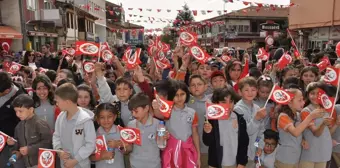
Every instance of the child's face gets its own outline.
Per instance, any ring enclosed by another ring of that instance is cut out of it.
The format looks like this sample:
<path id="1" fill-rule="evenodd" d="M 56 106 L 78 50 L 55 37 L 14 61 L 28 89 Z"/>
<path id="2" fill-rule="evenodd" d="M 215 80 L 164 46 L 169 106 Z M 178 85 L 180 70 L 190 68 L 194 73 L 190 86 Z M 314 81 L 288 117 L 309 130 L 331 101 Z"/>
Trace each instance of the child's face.
<path id="1" fill-rule="evenodd" d="M 242 65 L 237 64 L 233 66 L 229 71 L 229 75 L 231 79 L 231 80 L 236 81 L 238 80 L 241 74 L 242 69 L 241 66 Z"/>
<path id="2" fill-rule="evenodd" d="M 135 119 L 136 117 L 136 120 L 141 121 L 145 116 L 149 115 L 149 107 L 150 109 L 149 105 L 144 106 L 146 107 L 138 107 L 131 110 L 132 115 Z"/>
<path id="3" fill-rule="evenodd" d="M 190 83 L 190 84 L 189 88 L 192 95 L 195 96 L 199 96 L 203 95 L 207 88 L 207 86 L 201 79 L 197 78 L 193 78 Z"/>
<path id="4" fill-rule="evenodd" d="M 37 85 L 36 90 L 36 94 L 39 98 L 41 100 L 47 100 L 48 98 L 49 91 L 47 86 L 45 86 L 45 84 L 41 82 L 40 81 Z"/>
<path id="5" fill-rule="evenodd" d="M 285 81 L 287 78 L 292 77 L 296 77 L 297 75 L 295 71 L 295 69 L 291 69 L 287 71 L 283 77 L 283 81 Z"/>
<path id="6" fill-rule="evenodd" d="M 186 96 L 187 98 L 186 92 L 180 89 L 176 92 L 176 94 L 174 98 L 174 104 L 178 106 L 183 106 L 185 104 Z"/>
<path id="7" fill-rule="evenodd" d="M 319 104 L 317 103 L 318 93 L 318 88 L 317 88 L 313 90 L 308 94 L 308 97 L 311 102 L 311 103 L 315 105 L 315 104 Z"/>
<path id="8" fill-rule="evenodd" d="M 58 73 L 56 80 L 57 78 L 57 82 L 59 82 L 59 81 L 67 78 L 67 75 L 65 73 L 62 72 Z"/>
<path id="9" fill-rule="evenodd" d="M 69 100 L 64 100 L 59 97 L 60 96 L 55 96 L 56 105 L 60 108 L 61 111 L 66 111 L 68 106 L 69 106 Z"/>
<path id="10" fill-rule="evenodd" d="M 302 92 L 301 91 L 297 91 L 297 92 L 294 96 L 293 100 L 289 103 L 289 105 L 292 110 L 301 111 L 303 108 L 305 103 Z"/>
<path id="11" fill-rule="evenodd" d="M 117 116 L 117 115 L 112 112 L 105 110 L 104 110 L 100 112 L 96 119 L 99 125 L 105 129 L 111 129 L 112 125 L 113 125 L 115 120 Z"/>
<path id="12" fill-rule="evenodd" d="M 115 90 L 117 97 L 121 102 L 126 102 L 128 100 L 132 93 L 132 89 L 129 88 L 129 85 L 123 83 L 119 85 L 118 85 L 116 89 Z"/>
<path id="13" fill-rule="evenodd" d="M 211 83 L 213 88 L 215 89 L 220 88 L 224 88 L 226 84 L 226 81 L 224 77 L 220 76 L 215 76 L 217 77 L 212 78 Z"/>
<path id="14" fill-rule="evenodd" d="M 200 75 L 205 79 L 209 79 L 211 75 L 212 71 L 210 66 L 206 64 L 200 64 L 198 68 L 198 74 Z"/>
<path id="15" fill-rule="evenodd" d="M 33 107 L 29 108 L 21 107 L 15 107 L 14 109 L 16 113 L 16 116 L 21 120 L 25 120 L 29 118 L 33 115 L 34 111 L 34 108 Z"/>
<path id="16" fill-rule="evenodd" d="M 273 153 L 273 152 L 275 149 L 277 145 L 277 142 L 273 139 L 264 139 L 265 144 L 264 148 L 264 152 L 265 154 L 269 154 Z"/>
<path id="17" fill-rule="evenodd" d="M 78 96 L 77 103 L 80 107 L 87 108 L 88 108 L 89 105 L 91 100 L 90 93 L 86 91 L 82 90 L 78 90 Z"/>
<path id="18" fill-rule="evenodd" d="M 304 83 L 304 84 L 306 87 L 309 83 L 317 81 L 316 80 L 316 76 L 313 72 L 309 71 L 308 71 L 304 73 L 301 78 Z"/>
<path id="19" fill-rule="evenodd" d="M 268 98 L 271 91 L 271 88 L 265 87 L 260 87 L 260 89 L 258 91 L 258 95 L 260 99 L 267 99 Z"/>
<path id="20" fill-rule="evenodd" d="M 234 102 L 231 100 L 231 96 L 226 97 L 224 99 L 226 100 L 217 102 L 220 103 L 225 104 L 229 104 L 230 105 L 229 109 L 230 107 L 230 111 L 232 111 L 234 106 Z"/>
<path id="21" fill-rule="evenodd" d="M 250 101 L 254 100 L 257 94 L 257 88 L 253 86 L 249 86 L 247 83 L 240 91 L 240 93 L 241 97 L 245 100 Z"/>

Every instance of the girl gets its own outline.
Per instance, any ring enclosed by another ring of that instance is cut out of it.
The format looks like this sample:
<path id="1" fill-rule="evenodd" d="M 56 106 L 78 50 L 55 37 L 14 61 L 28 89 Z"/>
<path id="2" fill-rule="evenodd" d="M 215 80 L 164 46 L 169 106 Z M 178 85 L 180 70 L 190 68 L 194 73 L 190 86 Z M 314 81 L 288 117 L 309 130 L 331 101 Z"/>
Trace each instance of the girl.
<path id="1" fill-rule="evenodd" d="M 330 131 L 329 127 L 332 121 L 332 118 L 324 118 L 330 116 L 327 112 L 323 118 L 319 118 L 309 124 L 308 128 L 304 130 L 303 134 L 304 140 L 310 144 L 308 149 L 303 149 L 300 160 L 300 167 L 321 168 L 325 168 L 327 163 L 331 158 L 332 144 L 332 140 Z M 317 100 L 318 96 L 319 89 L 324 88 L 326 85 L 319 82 L 311 82 L 307 87 L 306 92 L 307 106 L 302 110 L 301 115 L 301 119 L 304 121 L 309 114 L 316 109 L 320 109 L 321 108 Z"/>
<path id="2" fill-rule="evenodd" d="M 74 77 L 72 72 L 70 70 L 66 69 L 61 69 L 57 74 L 56 83 L 57 83 L 62 80 L 65 79 L 72 79 L 74 82 Z"/>
<path id="3" fill-rule="evenodd" d="M 78 106 L 91 110 L 93 110 L 97 104 L 94 96 L 91 89 L 88 85 L 84 84 L 82 84 L 77 87 L 78 89 L 78 98 L 77 102 Z"/>
<path id="4" fill-rule="evenodd" d="M 303 92 L 307 91 L 306 90 L 307 85 L 312 82 L 316 82 L 318 80 L 319 72 L 318 68 L 313 66 L 308 66 L 303 68 L 300 74 L 301 74 L 300 76 L 299 85 Z"/>
<path id="5" fill-rule="evenodd" d="M 198 116 L 194 109 L 190 108 L 186 105 L 190 98 L 190 93 L 188 88 L 184 82 L 180 81 L 176 81 L 175 87 L 176 93 L 173 100 L 174 101 L 174 105 L 171 112 L 170 118 L 166 120 L 166 127 L 170 134 L 167 146 L 164 150 L 162 157 L 162 161 L 163 167 L 178 167 L 185 168 L 200 167 L 200 150 L 198 128 L 197 130 L 198 122 Z M 153 104 L 155 115 L 161 119 L 165 118 L 159 113 L 159 107 L 154 100 Z"/>
<path id="6" fill-rule="evenodd" d="M 113 152 L 107 151 L 102 151 L 99 159 L 94 155 L 90 156 L 91 161 L 95 161 L 96 163 L 96 168 L 105 168 L 109 167 L 120 168 L 124 168 L 124 159 L 123 155 L 120 151 L 119 148 L 123 145 L 121 141 L 120 140 L 120 134 L 116 124 L 115 126 L 114 124 L 114 120 L 115 121 L 117 117 L 118 111 L 116 106 L 109 103 L 101 103 L 96 109 L 95 114 L 95 118 L 97 122 L 100 126 L 97 131 L 97 136 L 99 136 L 104 135 L 106 140 L 107 140 L 107 147 L 115 150 Z M 113 164 L 111 164 L 107 163 L 107 160 L 113 159 L 111 158 L 115 158 Z"/>
<path id="7" fill-rule="evenodd" d="M 314 109 L 302 122 L 299 113 L 303 108 L 304 104 L 304 99 L 302 93 L 299 89 L 288 89 L 288 91 L 294 94 L 293 99 L 287 104 L 289 105 L 284 105 L 279 109 L 279 113 L 277 125 L 279 134 L 280 142 L 281 145 L 278 148 L 276 156 L 275 167 L 278 168 L 287 168 L 285 167 L 293 168 L 297 168 L 301 152 L 302 133 L 309 125 L 315 118 L 319 118 L 323 116 L 325 110 L 319 109 Z"/>
<path id="8" fill-rule="evenodd" d="M 32 51 L 26 51 L 24 55 L 23 65 L 28 66 L 34 70 L 38 69 L 37 68 L 37 66 L 35 62 L 35 53 Z"/>
<path id="9" fill-rule="evenodd" d="M 285 67 L 281 72 L 280 74 L 279 72 L 277 77 L 279 80 L 280 86 L 282 86 L 285 80 L 290 77 L 295 77 L 297 76 L 296 72 L 295 67 L 288 65 L 290 66 Z"/>
<path id="10" fill-rule="evenodd" d="M 233 59 L 229 61 L 225 69 L 225 73 L 227 81 L 227 84 L 231 85 L 229 86 L 234 86 L 236 84 L 240 77 L 242 70 L 242 66 L 241 62 L 240 62 L 235 59 Z"/>
<path id="11" fill-rule="evenodd" d="M 36 77 L 33 82 L 32 87 L 34 91 L 33 95 L 33 99 L 35 102 L 35 114 L 39 117 L 47 122 L 52 130 L 54 130 L 55 126 L 54 128 L 56 117 L 56 108 L 54 100 L 54 95 L 53 90 L 52 83 L 49 78 L 45 75 L 41 74 Z"/>
<path id="12" fill-rule="evenodd" d="M 200 144 L 201 150 L 200 148 L 201 156 L 201 167 L 208 167 L 208 162 L 207 164 L 208 158 L 208 148 L 207 146 L 203 144 L 202 138 L 203 132 L 203 128 L 206 111 L 206 101 L 208 101 L 210 97 L 204 94 L 208 86 L 206 82 L 201 75 L 192 75 L 189 79 L 189 88 L 192 95 L 190 98 L 189 103 L 187 103 L 188 107 L 192 108 L 197 112 L 198 116 L 198 129 L 200 140 Z M 225 83 L 226 82 L 222 83 L 225 84 Z"/>
<path id="13" fill-rule="evenodd" d="M 254 103 L 260 107 L 264 107 L 265 103 L 267 100 L 273 87 L 273 83 L 272 79 L 269 76 L 263 75 L 257 80 L 258 92 L 257 97 L 254 101 Z M 272 120 L 276 121 L 276 117 L 274 115 L 274 110 L 275 104 L 271 101 L 269 101 L 266 106 L 267 116 L 265 119 L 265 128 L 267 129 L 271 129 L 271 122 Z"/>
<path id="14" fill-rule="evenodd" d="M 248 159 L 247 152 L 248 151 L 249 139 L 246 126 L 247 124 L 243 117 L 237 113 L 233 111 L 234 103 L 238 101 L 239 97 L 229 85 L 227 88 L 222 88 L 214 90 L 212 98 L 212 103 L 218 104 L 225 103 L 230 105 L 230 117 L 226 120 L 208 120 L 208 122 L 204 124 L 203 141 L 205 145 L 209 146 L 209 150 L 208 155 L 209 157 L 208 162 L 210 168 L 228 168 L 245 167 L 247 163 Z"/>

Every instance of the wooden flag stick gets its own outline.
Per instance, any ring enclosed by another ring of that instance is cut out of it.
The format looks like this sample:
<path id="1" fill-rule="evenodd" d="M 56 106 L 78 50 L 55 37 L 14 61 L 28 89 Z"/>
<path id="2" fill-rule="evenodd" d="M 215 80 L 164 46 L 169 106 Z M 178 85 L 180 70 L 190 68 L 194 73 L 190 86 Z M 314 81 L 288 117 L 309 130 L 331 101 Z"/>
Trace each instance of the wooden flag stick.
<path id="1" fill-rule="evenodd" d="M 11 137 L 3 132 L 1 131 L 0 130 L 0 134 L 2 134 L 9 138 L 10 138 L 15 142 L 17 142 L 17 140 L 12 137 Z"/>
<path id="2" fill-rule="evenodd" d="M 270 97 L 271 97 L 273 92 L 276 85 L 274 84 L 268 98 L 267 99 L 265 103 L 263 108 L 265 108 L 267 104 L 270 99 Z"/>
<path id="3" fill-rule="evenodd" d="M 289 28 L 287 28 L 287 32 L 292 41 L 294 42 L 295 46 L 294 46 L 300 55 L 301 55 L 301 54 L 297 46 L 296 45 L 295 41 L 292 36 L 290 32 Z"/>

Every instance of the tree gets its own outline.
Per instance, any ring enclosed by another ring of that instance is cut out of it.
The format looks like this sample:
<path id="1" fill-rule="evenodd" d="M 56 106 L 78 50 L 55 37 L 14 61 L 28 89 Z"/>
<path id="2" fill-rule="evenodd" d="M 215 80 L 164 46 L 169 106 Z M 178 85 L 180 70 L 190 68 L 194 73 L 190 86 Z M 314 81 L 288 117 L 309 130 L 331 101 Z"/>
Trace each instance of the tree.
<path id="1" fill-rule="evenodd" d="M 185 3 L 184 7 L 183 5 L 183 10 L 178 13 L 175 21 L 173 26 L 175 27 L 179 27 L 183 25 L 190 23 L 188 22 L 193 22 L 194 20 L 194 16 L 193 18 L 192 12 L 189 8 L 187 4 Z"/>
<path id="2" fill-rule="evenodd" d="M 167 43 L 168 45 L 169 43 L 172 48 L 173 48 L 175 44 L 174 43 L 174 39 L 172 35 L 170 30 L 171 26 L 169 25 L 167 25 L 167 26 L 163 28 L 163 34 L 161 36 L 161 41 Z"/>

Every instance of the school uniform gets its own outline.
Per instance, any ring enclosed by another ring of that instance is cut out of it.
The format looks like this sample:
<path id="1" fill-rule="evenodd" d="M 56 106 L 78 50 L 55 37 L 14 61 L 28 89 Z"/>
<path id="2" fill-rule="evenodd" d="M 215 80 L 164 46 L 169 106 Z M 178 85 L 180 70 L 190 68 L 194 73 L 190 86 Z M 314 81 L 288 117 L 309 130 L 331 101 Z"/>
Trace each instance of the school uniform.
<path id="1" fill-rule="evenodd" d="M 248 154 L 249 160 L 247 167 L 254 167 L 254 165 L 253 161 L 255 157 L 257 147 L 254 144 L 258 138 L 262 140 L 261 141 L 257 143 L 259 144 L 259 148 L 263 149 L 264 145 L 263 139 L 263 134 L 265 130 L 265 119 L 258 121 L 254 118 L 257 112 L 261 108 L 257 105 L 253 103 L 252 106 L 247 105 L 243 100 L 242 98 L 239 102 L 237 102 L 234 108 L 234 111 L 241 115 L 243 115 L 244 118 L 247 123 L 247 131 L 249 138 Z"/>
<path id="2" fill-rule="evenodd" d="M 264 120 L 265 128 L 266 129 L 271 129 L 271 122 L 272 118 L 271 120 L 270 115 L 272 113 L 274 113 L 275 105 L 273 102 L 268 102 L 266 106 L 266 109 L 267 115 Z M 258 105 L 260 108 L 264 107 L 266 100 L 258 99 L 258 98 L 254 100 L 254 104 Z"/>
<path id="3" fill-rule="evenodd" d="M 208 161 L 210 166 L 218 168 L 227 167 L 235 167 L 240 164 L 241 165 L 246 165 L 248 161 L 247 151 L 248 152 L 249 137 L 247 133 L 247 127 L 246 122 L 243 117 L 235 112 L 231 112 L 229 120 L 209 120 L 209 122 L 212 126 L 212 132 L 208 133 L 203 132 L 203 141 L 209 148 L 209 159 Z"/>
<path id="4" fill-rule="evenodd" d="M 79 107 L 78 106 L 79 111 L 75 113 L 71 120 L 67 120 L 66 115 L 67 117 L 67 112 L 61 112 L 57 119 L 55 126 L 55 131 L 53 135 L 53 148 L 57 150 L 63 150 L 69 152 L 71 156 L 71 159 L 75 159 L 79 162 L 74 168 L 90 168 L 91 164 L 90 163 L 89 157 L 95 150 L 95 146 L 96 134 L 93 122 L 92 120 L 94 115 L 92 111 Z M 61 167 L 63 168 L 64 163 L 61 159 Z"/>
<path id="5" fill-rule="evenodd" d="M 175 107 L 173 107 L 170 118 L 166 122 L 166 127 L 170 135 L 167 146 L 164 150 L 162 154 L 162 161 L 163 167 L 175 166 L 176 167 L 192 167 L 196 166 L 198 155 L 197 151 L 193 143 L 192 132 L 192 127 L 198 126 L 198 116 L 195 110 L 185 105 L 186 106 L 182 109 Z M 185 158 L 182 156 L 186 156 Z"/>
<path id="6" fill-rule="evenodd" d="M 260 158 L 261 164 L 263 166 L 265 167 L 263 168 L 274 168 L 275 158 L 278 146 L 277 148 L 276 146 L 276 149 L 270 154 L 266 154 L 263 152 Z"/>
<path id="7" fill-rule="evenodd" d="M 308 149 L 307 150 L 303 149 L 302 150 L 300 162 L 300 166 L 309 165 L 310 165 L 314 168 L 314 165 L 319 165 L 322 167 L 326 167 L 326 162 L 330 160 L 331 159 L 332 149 L 332 140 L 329 128 L 326 126 L 323 131 L 321 135 L 318 137 L 314 136 L 311 130 L 308 128 L 304 130 L 303 135 L 304 139 L 310 144 Z M 304 120 L 312 111 L 316 109 L 312 104 L 310 104 L 302 110 L 301 115 L 301 119 Z M 309 125 L 314 125 L 318 127 L 322 124 L 323 120 L 323 118 L 317 118 Z M 328 117 L 329 115 L 327 112 L 324 117 Z"/>
<path id="8" fill-rule="evenodd" d="M 277 168 L 297 168 L 298 166 L 299 161 L 301 153 L 301 150 L 302 134 L 297 137 L 296 137 L 292 135 L 288 132 L 287 128 L 292 125 L 296 126 L 301 123 L 301 120 L 299 112 L 293 121 L 287 114 L 283 113 L 280 113 L 277 124 L 279 135 L 280 140 L 280 144 L 278 147 L 276 155 L 275 166 Z"/>
<path id="9" fill-rule="evenodd" d="M 159 149 L 156 141 L 157 129 L 159 124 L 159 120 L 149 115 L 147 122 L 144 125 L 135 119 L 131 121 L 128 123 L 128 127 L 134 128 L 138 128 L 140 130 L 141 136 L 141 143 L 143 144 L 139 145 L 133 144 L 133 148 L 129 158 L 130 162 L 131 168 L 161 168 L 160 149 Z"/>
<path id="10" fill-rule="evenodd" d="M 113 168 L 111 167 L 118 168 L 125 168 L 124 162 L 124 158 L 122 153 L 121 153 L 119 149 L 114 149 L 115 154 L 114 157 L 114 163 L 112 164 L 108 164 L 106 160 L 97 161 L 95 164 L 96 166 L 96 168 Z M 120 135 L 116 125 L 113 125 L 109 132 L 105 132 L 105 130 L 101 127 L 98 128 L 97 133 L 97 137 L 103 135 L 105 136 L 106 141 L 111 140 L 120 140 Z"/>
<path id="11" fill-rule="evenodd" d="M 52 130 L 54 130 L 55 124 L 55 106 L 50 104 L 49 101 L 42 101 L 44 102 L 40 102 L 40 106 L 35 108 L 35 114 L 41 119 L 47 122 L 49 126 Z"/>
<path id="12" fill-rule="evenodd" d="M 196 98 L 193 96 L 191 96 L 189 102 L 187 103 L 188 107 L 192 108 L 193 109 L 197 112 L 198 118 L 198 131 L 200 139 L 200 143 L 201 161 L 201 166 L 203 167 L 207 167 L 208 165 L 208 146 L 206 146 L 203 142 L 203 128 L 206 117 L 205 118 L 206 110 L 206 101 L 210 101 L 209 100 L 207 96 L 205 96 L 201 99 Z"/>

